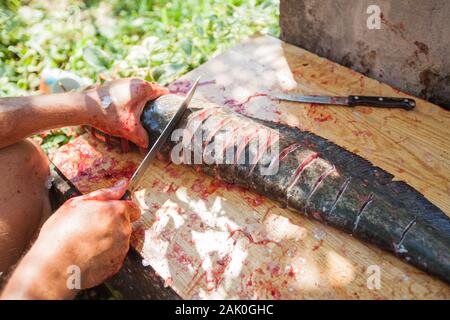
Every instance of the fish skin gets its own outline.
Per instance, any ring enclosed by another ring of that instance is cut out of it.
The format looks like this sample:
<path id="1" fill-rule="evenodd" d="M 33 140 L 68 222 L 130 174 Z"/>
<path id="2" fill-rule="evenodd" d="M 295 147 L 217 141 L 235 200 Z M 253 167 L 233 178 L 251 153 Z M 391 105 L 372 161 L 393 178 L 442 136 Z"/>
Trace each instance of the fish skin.
<path id="1" fill-rule="evenodd" d="M 295 144 L 300 144 L 300 148 L 295 148 L 280 161 L 278 173 L 274 175 L 262 175 L 259 170 L 273 159 L 273 155 L 265 154 L 255 168 L 247 161 L 241 164 L 202 164 L 193 166 L 207 175 L 247 188 L 278 202 L 284 207 L 337 228 L 393 253 L 400 258 L 450 283 L 450 219 L 437 207 L 424 198 L 425 197 L 404 182 L 393 181 L 393 176 L 380 168 L 374 166 L 368 161 L 312 133 L 274 123 L 257 120 L 240 115 L 227 108 L 194 98 L 178 127 L 183 128 L 204 108 L 215 108 L 204 121 L 203 132 L 205 136 L 215 132 L 214 140 L 223 138 L 224 132 L 238 127 L 248 131 L 255 130 L 278 130 L 280 134 L 279 152 Z M 155 141 L 181 103 L 184 98 L 174 95 L 166 95 L 148 103 L 141 118 L 142 123 L 148 132 L 151 141 Z M 162 155 L 168 156 L 175 142 L 169 141 L 161 150 Z M 231 119 L 218 132 L 215 126 L 225 117 Z M 296 171 L 301 171 L 296 181 L 295 176 Z M 245 153 L 251 153 L 247 145 Z"/>

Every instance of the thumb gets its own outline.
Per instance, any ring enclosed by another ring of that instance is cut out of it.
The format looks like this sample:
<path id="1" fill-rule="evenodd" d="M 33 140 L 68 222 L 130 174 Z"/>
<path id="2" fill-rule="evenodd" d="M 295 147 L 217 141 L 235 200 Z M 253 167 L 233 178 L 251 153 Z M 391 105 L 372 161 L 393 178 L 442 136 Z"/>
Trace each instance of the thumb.
<path id="1" fill-rule="evenodd" d="M 134 128 L 132 133 L 132 137 L 128 138 L 137 145 L 142 148 L 148 148 L 149 144 L 149 137 L 147 132 L 142 125 L 139 124 Z"/>
<path id="2" fill-rule="evenodd" d="M 118 181 L 112 186 L 108 188 L 105 188 L 97 190 L 83 196 L 84 199 L 91 200 L 120 200 L 121 197 L 125 194 L 128 184 L 128 180 L 124 178 Z"/>
<path id="3" fill-rule="evenodd" d="M 153 82 L 146 82 L 146 93 L 147 101 L 156 99 L 161 96 L 167 94 L 171 92 L 165 87 L 157 83 Z"/>

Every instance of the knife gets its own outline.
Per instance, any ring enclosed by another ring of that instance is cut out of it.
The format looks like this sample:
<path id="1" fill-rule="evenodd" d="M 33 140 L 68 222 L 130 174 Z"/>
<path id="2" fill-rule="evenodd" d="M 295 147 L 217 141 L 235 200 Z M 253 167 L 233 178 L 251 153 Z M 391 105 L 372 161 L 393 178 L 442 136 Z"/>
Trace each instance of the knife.
<path id="1" fill-rule="evenodd" d="M 194 94 L 199 82 L 199 77 L 193 84 L 186 96 L 180 107 L 171 119 L 149 151 L 133 174 L 130 180 L 127 190 L 121 199 L 122 200 L 127 200 L 131 199 L 131 194 L 138 186 L 146 170 L 149 166 L 151 162 L 155 157 L 158 151 L 167 140 L 184 113 L 187 109 L 192 98 Z"/>
<path id="2" fill-rule="evenodd" d="M 276 100 L 281 100 L 305 103 L 318 104 L 340 105 L 353 107 L 358 106 L 366 106 L 384 108 L 401 108 L 407 110 L 412 110 L 416 105 L 415 99 L 392 97 L 361 96 L 351 95 L 347 97 L 339 96 L 304 96 L 299 94 L 289 93 L 275 93 L 270 96 L 271 99 Z"/>

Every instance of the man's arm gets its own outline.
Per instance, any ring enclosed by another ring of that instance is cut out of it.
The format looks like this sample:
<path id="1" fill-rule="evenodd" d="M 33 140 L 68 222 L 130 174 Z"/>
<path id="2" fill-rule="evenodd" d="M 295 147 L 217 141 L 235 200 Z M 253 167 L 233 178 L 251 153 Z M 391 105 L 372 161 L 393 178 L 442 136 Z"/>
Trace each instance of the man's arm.
<path id="1" fill-rule="evenodd" d="M 110 134 L 122 137 L 132 141 L 138 145 L 145 148 L 148 144 L 148 138 L 144 128 L 140 124 L 140 116 L 147 101 L 154 99 L 168 92 L 164 87 L 137 79 L 121 79 L 85 92 L 72 92 L 68 93 L 11 98 L 0 98 L 0 148 L 10 145 L 39 132 L 49 129 L 74 125 L 90 125 Z"/>
<path id="2" fill-rule="evenodd" d="M 68 93 L 9 98 L 0 98 L 0 148 L 13 144 L 30 136 L 44 130 L 73 125 L 88 124 L 92 113 L 95 106 L 87 100 L 84 93 L 73 92 Z"/>

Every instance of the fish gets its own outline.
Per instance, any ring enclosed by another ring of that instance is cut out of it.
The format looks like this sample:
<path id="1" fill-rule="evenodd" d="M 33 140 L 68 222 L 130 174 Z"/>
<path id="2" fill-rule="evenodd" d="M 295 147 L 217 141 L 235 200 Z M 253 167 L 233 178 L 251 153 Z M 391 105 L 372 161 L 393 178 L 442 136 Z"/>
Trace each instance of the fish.
<path id="1" fill-rule="evenodd" d="M 191 167 L 198 171 L 228 183 L 232 183 L 278 202 L 283 207 L 336 228 L 394 254 L 401 259 L 450 283 L 450 218 L 411 186 L 401 181 L 394 181 L 392 175 L 359 156 L 313 133 L 278 123 L 256 119 L 240 114 L 225 106 L 221 106 L 201 99 L 193 99 L 189 108 L 169 140 L 160 151 L 160 156 Z M 175 94 L 168 94 L 147 103 L 141 117 L 141 122 L 148 133 L 151 141 L 155 141 L 182 102 L 183 97 Z M 197 143 L 191 143 L 197 137 L 204 137 Z M 223 158 L 232 160 L 224 163 Z"/>

